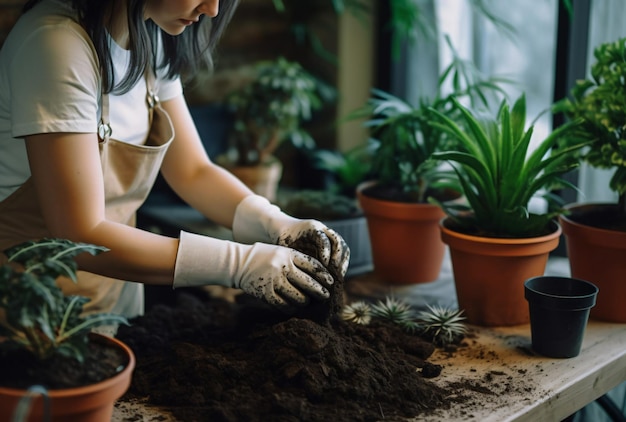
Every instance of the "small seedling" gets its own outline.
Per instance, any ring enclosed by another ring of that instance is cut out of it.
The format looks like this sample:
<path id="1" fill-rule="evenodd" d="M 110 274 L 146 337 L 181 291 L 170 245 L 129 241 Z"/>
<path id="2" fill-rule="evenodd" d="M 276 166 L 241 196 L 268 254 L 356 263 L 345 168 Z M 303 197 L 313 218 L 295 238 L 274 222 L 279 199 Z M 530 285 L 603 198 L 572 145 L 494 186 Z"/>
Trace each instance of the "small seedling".
<path id="1" fill-rule="evenodd" d="M 354 323 L 363 325 L 367 325 L 370 323 L 372 316 L 372 310 L 370 305 L 362 301 L 358 301 L 344 307 L 341 315 L 343 320 Z"/>
<path id="2" fill-rule="evenodd" d="M 421 311 L 416 316 L 410 304 L 392 297 L 386 297 L 385 300 L 381 300 L 371 305 L 363 301 L 358 301 L 344 307 L 341 316 L 346 321 L 363 325 L 367 325 L 375 318 L 385 320 L 397 325 L 406 331 L 419 334 L 428 338 L 436 345 L 442 347 L 457 341 L 467 333 L 467 328 L 464 323 L 463 311 L 436 305 L 427 305 L 427 310 Z"/>
<path id="3" fill-rule="evenodd" d="M 379 301 L 372 306 L 372 310 L 373 316 L 381 318 L 397 324 L 401 324 L 412 320 L 414 316 L 411 306 L 407 303 L 389 296 L 383 301 Z"/>
<path id="4" fill-rule="evenodd" d="M 428 309 L 419 313 L 417 317 L 420 328 L 422 333 L 430 337 L 435 344 L 439 346 L 444 346 L 453 342 L 467 333 L 467 328 L 463 322 L 466 318 L 462 315 L 463 311 L 436 305 L 427 305 Z"/>

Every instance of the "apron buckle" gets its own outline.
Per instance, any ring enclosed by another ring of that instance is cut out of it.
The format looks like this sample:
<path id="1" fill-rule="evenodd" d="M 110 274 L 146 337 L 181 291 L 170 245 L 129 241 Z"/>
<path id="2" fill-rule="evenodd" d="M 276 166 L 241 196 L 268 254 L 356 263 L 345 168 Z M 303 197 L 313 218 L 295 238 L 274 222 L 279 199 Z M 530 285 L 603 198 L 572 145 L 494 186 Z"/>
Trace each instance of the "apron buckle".
<path id="1" fill-rule="evenodd" d="M 99 138 L 103 140 L 107 139 L 111 136 L 112 132 L 112 129 L 109 123 L 105 123 L 101 121 L 98 127 L 98 134 Z"/>

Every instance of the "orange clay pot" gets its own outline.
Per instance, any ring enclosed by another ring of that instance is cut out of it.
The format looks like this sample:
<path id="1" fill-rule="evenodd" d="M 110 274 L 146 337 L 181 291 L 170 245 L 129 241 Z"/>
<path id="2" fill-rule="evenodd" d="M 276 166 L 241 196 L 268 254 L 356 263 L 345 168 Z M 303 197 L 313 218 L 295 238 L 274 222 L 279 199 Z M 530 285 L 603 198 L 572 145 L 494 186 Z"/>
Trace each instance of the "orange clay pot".
<path id="1" fill-rule="evenodd" d="M 429 204 L 405 203 L 383 200 L 370 197 L 363 194 L 363 190 L 373 182 L 367 182 L 357 187 L 357 197 L 361 208 L 366 216 L 370 239 L 374 272 L 379 279 L 394 284 L 413 284 L 433 281 L 438 278 L 441 268 L 445 251 L 445 245 L 441 240 L 439 228 L 439 222 L 444 216 L 443 211 L 437 206 Z"/>
<path id="2" fill-rule="evenodd" d="M 244 166 L 228 165 L 224 164 L 225 168 L 240 180 L 255 193 L 265 197 L 271 202 L 276 202 L 278 187 L 282 177 L 283 169 L 282 163 L 274 157 L 270 157 L 268 160 L 260 164 L 252 166 Z"/>
<path id="3" fill-rule="evenodd" d="M 80 422 L 111 421 L 114 404 L 127 390 L 131 381 L 131 376 L 135 366 L 135 356 L 128 346 L 116 339 L 99 334 L 91 333 L 92 341 L 108 343 L 122 349 L 127 356 L 127 363 L 125 368 L 118 374 L 113 377 L 92 385 L 80 387 L 48 391 L 51 422 Z M 21 398 L 28 394 L 25 390 L 0 387 L 0 416 L 10 418 L 13 414 Z M 30 410 L 26 421 L 30 422 L 43 421 L 45 413 L 42 396 L 34 396 L 30 404 Z"/>
<path id="4" fill-rule="evenodd" d="M 566 215 L 561 215 L 559 221 L 563 228 L 572 277 L 588 281 L 596 285 L 599 289 L 596 304 L 590 311 L 590 318 L 607 321 L 622 323 L 626 323 L 626 306 L 624 302 L 626 295 L 626 232 L 614 230 L 597 228 L 574 221 Z M 600 206 L 615 207 L 614 204 L 575 204 L 568 207 L 570 211 L 582 213 Z"/>
<path id="5" fill-rule="evenodd" d="M 549 253 L 558 246 L 561 229 L 557 224 L 553 234 L 532 238 L 493 238 L 473 236 L 453 231 L 447 227 L 446 219 L 442 219 L 440 227 L 442 239 L 449 247 L 459 308 L 463 310 L 468 323 L 481 326 L 509 326 L 529 323 L 529 313 L 528 304 L 524 296 L 524 283 L 528 278 L 544 275 Z"/>

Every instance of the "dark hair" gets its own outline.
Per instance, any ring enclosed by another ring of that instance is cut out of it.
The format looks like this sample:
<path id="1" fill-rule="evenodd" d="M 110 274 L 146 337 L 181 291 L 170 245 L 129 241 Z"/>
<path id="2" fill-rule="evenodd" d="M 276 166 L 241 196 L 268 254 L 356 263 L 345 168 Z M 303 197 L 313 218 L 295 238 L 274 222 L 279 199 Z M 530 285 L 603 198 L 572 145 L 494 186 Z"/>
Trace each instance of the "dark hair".
<path id="1" fill-rule="evenodd" d="M 103 17 L 108 15 L 108 9 L 114 7 L 115 0 L 68 0 L 77 11 L 80 22 L 92 40 L 98 55 L 100 65 L 103 87 L 106 92 L 124 93 L 131 89 L 143 75 L 148 65 L 154 69 L 167 69 L 166 77 L 174 79 L 177 75 L 187 79 L 192 76 L 199 70 L 204 68 L 213 69 L 213 51 L 226 26 L 231 19 L 239 0 L 220 0 L 220 13 L 214 18 L 200 17 L 200 21 L 175 37 L 166 33 L 150 20 L 145 22 L 143 13 L 146 0 L 127 0 L 127 11 L 129 31 L 130 61 L 127 74 L 119 81 L 114 81 L 113 68 L 106 32 L 106 23 Z M 155 49 L 160 36 L 165 51 L 162 59 L 158 64 Z M 24 13 L 42 0 L 28 0 L 23 9 Z"/>

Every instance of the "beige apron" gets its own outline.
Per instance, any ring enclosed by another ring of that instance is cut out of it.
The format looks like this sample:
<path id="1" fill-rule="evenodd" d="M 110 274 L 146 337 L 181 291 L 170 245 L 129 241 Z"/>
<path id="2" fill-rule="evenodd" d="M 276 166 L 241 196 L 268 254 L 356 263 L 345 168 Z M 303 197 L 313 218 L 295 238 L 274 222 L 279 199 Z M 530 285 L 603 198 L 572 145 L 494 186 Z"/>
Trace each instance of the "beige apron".
<path id="1" fill-rule="evenodd" d="M 109 109 L 108 95 L 102 94 L 102 119 L 98 129 L 98 133 L 105 192 L 105 212 L 107 220 L 134 226 L 137 210 L 145 200 L 156 179 L 164 156 L 174 136 L 173 126 L 168 115 L 160 106 L 157 98 L 151 91 L 153 77 L 149 77 L 146 82 L 148 89 L 147 99 L 150 116 L 150 130 L 144 145 L 129 144 L 110 138 Z M 113 312 L 131 318 L 143 313 L 143 284 L 132 283 L 79 271 L 77 284 L 68 279 L 62 278 L 57 281 L 66 295 L 81 295 L 92 299 L 85 306 L 84 313 Z M 0 251 L 23 241 L 51 237 L 42 217 L 32 179 L 28 179 L 25 183 L 6 199 L 0 203 Z M 0 261 L 7 261 L 4 255 L 0 253 Z"/>

